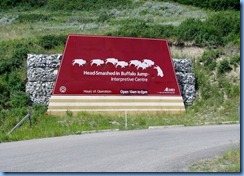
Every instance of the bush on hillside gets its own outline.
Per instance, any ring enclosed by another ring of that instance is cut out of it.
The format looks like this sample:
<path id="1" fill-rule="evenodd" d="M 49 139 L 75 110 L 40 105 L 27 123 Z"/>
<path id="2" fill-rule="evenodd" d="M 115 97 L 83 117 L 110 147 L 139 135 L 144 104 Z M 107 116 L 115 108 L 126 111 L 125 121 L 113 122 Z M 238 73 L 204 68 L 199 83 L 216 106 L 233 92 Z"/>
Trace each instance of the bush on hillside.
<path id="1" fill-rule="evenodd" d="M 25 88 L 26 78 L 25 74 L 26 74 L 22 69 L 18 69 L 16 68 L 15 70 L 11 70 L 11 72 L 7 73 L 7 72 L 1 75 L 0 76 L 0 82 L 1 80 L 0 89 L 0 106 L 1 108 L 5 108 L 16 107 L 17 105 L 16 101 L 17 102 L 22 102 L 21 104 L 24 105 L 26 105 L 26 103 L 22 103 L 25 102 L 26 102 L 28 98 L 27 94 L 26 97 L 24 96 L 25 92 Z M 20 92 L 24 93 L 22 94 L 18 93 Z M 16 99 L 21 98 L 18 100 Z"/>
<path id="2" fill-rule="evenodd" d="M 177 28 L 177 33 L 174 34 L 177 36 L 178 40 L 193 41 L 194 41 L 196 45 L 201 46 L 216 46 L 221 44 L 222 42 L 223 44 L 221 33 L 218 28 L 215 27 L 210 25 L 210 26 L 205 24 L 207 23 L 200 21 L 202 20 L 197 19 L 189 18 L 191 19 L 187 19 L 180 24 Z"/>
<path id="3" fill-rule="evenodd" d="M 8 9 L 16 7 L 36 7 L 34 8 L 39 7 L 45 6 L 50 9 L 55 10 L 94 10 L 102 8 L 116 8 L 128 6 L 132 2 L 129 0 L 115 0 L 111 1 L 107 0 L 74 0 L 70 1 L 64 0 L 1 0 L 0 3 L 0 9 Z M 240 1 L 236 0 L 168 0 L 171 1 L 176 2 L 182 4 L 188 5 L 192 5 L 197 7 L 215 10 L 219 11 L 224 10 L 240 10 Z M 167 0 L 162 0 L 165 1 Z"/>
<path id="4" fill-rule="evenodd" d="M 222 51 L 218 50 L 207 50 L 209 51 L 205 51 L 199 61 L 203 63 L 205 67 L 209 69 L 211 71 L 215 69 L 217 64 L 216 61 L 216 59 L 222 55 L 223 53 Z"/>
<path id="5" fill-rule="evenodd" d="M 65 45 L 67 37 L 66 35 L 45 35 L 47 36 L 43 36 L 39 38 L 39 40 L 38 44 L 43 47 L 43 48 L 48 50 L 51 49 L 55 48 L 57 46 L 61 45 Z"/>
<path id="6" fill-rule="evenodd" d="M 151 26 L 146 23 L 147 22 L 142 21 L 138 21 L 138 22 L 126 24 L 122 26 L 119 30 L 112 32 L 107 33 L 107 35 L 119 36 L 136 37 L 155 38 L 167 38 L 171 37 L 174 33 L 174 27 L 169 25 L 163 25 L 165 26 L 157 25 Z"/>
<path id="7" fill-rule="evenodd" d="M 240 37 L 240 14 L 237 12 L 220 12 L 215 14 L 210 17 L 205 21 L 202 21 L 198 19 L 187 19 L 180 24 L 177 28 L 177 32 L 175 35 L 177 36 L 178 40 L 195 41 L 195 43 L 199 46 L 206 46 L 213 47 L 222 46 L 230 42 L 233 42 L 233 39 Z"/>
<path id="8" fill-rule="evenodd" d="M 26 62 L 27 54 L 32 52 L 36 53 L 41 52 L 39 53 L 44 53 L 48 50 L 63 45 L 64 47 L 67 36 L 63 35 L 55 36 L 57 35 L 51 35 L 47 36 L 44 36 L 34 40 L 29 39 L 25 39 L 8 41 L 4 41 L 0 42 L 0 108 L 15 108 L 19 106 L 24 106 L 28 104 L 29 99 L 25 92 L 25 86 L 27 78 L 26 74 Z"/>
<path id="9" fill-rule="evenodd" d="M 5 103 L 8 101 L 10 92 L 7 87 L 7 83 L 1 76 L 0 78 L 0 109 L 1 109 L 5 107 Z"/>
<path id="10" fill-rule="evenodd" d="M 10 9 L 16 7 L 41 7 L 45 5 L 46 4 L 46 0 L 1 0 L 0 3 L 0 9 Z"/>
<path id="11" fill-rule="evenodd" d="M 198 35 L 201 31 L 203 27 L 203 22 L 198 19 L 189 18 L 191 19 L 187 19 L 182 22 L 178 28 L 177 26 L 177 34 L 176 32 L 177 37 L 181 39 L 182 40 L 195 40 Z"/>
<path id="12" fill-rule="evenodd" d="M 30 100 L 28 95 L 25 92 L 21 91 L 16 91 L 12 93 L 10 97 L 10 106 L 13 108 L 17 108 L 24 107 L 28 106 Z"/>
<path id="13" fill-rule="evenodd" d="M 89 0 L 74 0 L 70 1 L 64 0 L 47 0 L 47 2 L 46 6 L 48 9 L 57 10 L 83 10 L 87 11 L 100 9 L 105 8 L 107 9 L 124 7 L 129 5 L 132 2 L 129 0 Z"/>
<path id="14" fill-rule="evenodd" d="M 26 40 L 22 41 L 18 40 L 14 40 L 9 42 L 4 42 L 0 43 L 0 48 L 1 52 L 0 53 L 0 74 L 3 73 L 10 72 L 19 68 L 23 67 L 25 64 L 24 60 L 25 62 L 28 52 L 29 54 L 29 48 L 33 47 L 33 44 L 31 40 Z"/>
<path id="15" fill-rule="evenodd" d="M 69 1 L 65 0 L 1 0 L 0 3 L 0 9 L 9 9 L 17 7 L 25 8 L 29 9 L 30 8 L 36 8 L 45 6 L 47 8 L 53 10 L 84 10 L 88 11 L 91 10 L 95 10 L 103 8 L 118 8 L 127 6 L 132 3 L 131 2 L 130 0 L 84 0 L 73 0 Z"/>
<path id="16" fill-rule="evenodd" d="M 231 33 L 240 34 L 240 13 L 231 11 L 226 11 L 224 12 L 220 12 L 215 14 L 211 16 L 207 19 L 206 24 L 208 26 L 212 26 L 220 30 L 221 30 L 221 35 L 226 36 L 227 36 Z"/>
<path id="17" fill-rule="evenodd" d="M 231 68 L 228 60 L 225 59 L 221 61 L 218 66 L 218 74 L 223 74 L 231 70 Z"/>
<path id="18" fill-rule="evenodd" d="M 199 19 L 190 18 L 183 21 L 179 26 L 165 25 L 150 25 L 142 20 L 130 20 L 123 22 L 123 26 L 116 31 L 107 33 L 107 35 L 121 36 L 138 37 L 163 38 L 175 38 L 179 41 L 194 41 L 197 46 L 203 47 L 207 46 L 211 48 L 215 48 L 219 46 L 222 46 L 230 42 L 237 41 L 236 43 L 238 44 L 238 40 L 240 37 L 240 17 L 238 12 L 232 12 L 221 12 L 217 13 L 206 20 L 202 21 Z"/>
<path id="19" fill-rule="evenodd" d="M 189 5 L 190 5 L 203 8 L 210 9 L 218 11 L 225 10 L 240 10 L 240 1 L 238 0 L 169 0 L 175 2 L 182 4 Z"/>

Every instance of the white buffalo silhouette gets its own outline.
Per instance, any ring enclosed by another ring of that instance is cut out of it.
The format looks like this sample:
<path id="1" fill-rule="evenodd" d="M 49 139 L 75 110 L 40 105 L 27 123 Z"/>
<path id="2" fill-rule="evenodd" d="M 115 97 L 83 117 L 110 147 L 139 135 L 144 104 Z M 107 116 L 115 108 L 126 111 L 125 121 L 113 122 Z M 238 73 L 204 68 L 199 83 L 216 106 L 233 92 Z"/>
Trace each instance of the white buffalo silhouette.
<path id="1" fill-rule="evenodd" d="M 129 66 L 134 65 L 136 67 L 141 64 L 141 61 L 137 60 L 132 60 L 129 62 Z"/>
<path id="2" fill-rule="evenodd" d="M 94 59 L 92 60 L 91 61 L 91 66 L 94 64 L 98 65 L 96 66 L 100 66 L 105 63 L 104 62 L 104 61 L 100 59 Z"/>
<path id="3" fill-rule="evenodd" d="M 116 68 L 119 66 L 122 68 L 125 68 L 125 66 L 128 66 L 128 63 L 124 61 L 119 61 L 118 63 L 117 61 Z"/>
<path id="4" fill-rule="evenodd" d="M 164 76 L 164 74 L 162 70 L 159 66 L 156 66 L 153 68 L 157 70 L 157 76 L 162 77 Z"/>
<path id="5" fill-rule="evenodd" d="M 80 66 L 84 66 L 82 65 L 86 64 L 86 60 L 80 59 L 74 59 L 72 65 L 75 66 L 73 65 L 77 64 Z"/>
<path id="6" fill-rule="evenodd" d="M 143 68 L 141 69 L 144 70 L 149 67 L 149 65 L 143 62 L 137 66 L 137 70 L 139 70 L 139 68 Z"/>
<path id="7" fill-rule="evenodd" d="M 152 60 L 147 59 L 143 59 L 143 63 L 145 63 L 150 67 L 155 64 L 154 63 Z"/>
<path id="8" fill-rule="evenodd" d="M 116 64 L 118 61 L 118 59 L 114 58 L 107 58 L 105 64 L 110 63 L 114 65 L 116 65 Z"/>

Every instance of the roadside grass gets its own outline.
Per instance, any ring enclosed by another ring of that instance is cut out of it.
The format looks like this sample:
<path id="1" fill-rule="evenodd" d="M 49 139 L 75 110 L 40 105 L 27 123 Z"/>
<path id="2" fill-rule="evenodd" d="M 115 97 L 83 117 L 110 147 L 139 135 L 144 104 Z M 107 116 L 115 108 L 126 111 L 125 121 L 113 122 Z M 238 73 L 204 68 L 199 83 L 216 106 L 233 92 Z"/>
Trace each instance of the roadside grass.
<path id="1" fill-rule="evenodd" d="M 161 112 L 131 112 L 109 113 L 95 113 L 81 112 L 76 115 L 69 111 L 66 112 L 66 115 L 59 117 L 50 115 L 46 115 L 46 106 L 38 106 L 30 107 L 32 120 L 32 126 L 30 126 L 28 120 L 11 134 L 7 137 L 7 133 L 27 114 L 27 108 L 19 108 L 10 110 L 1 115 L 1 125 L 2 127 L 0 135 L 0 142 L 15 141 L 38 138 L 80 134 L 86 131 L 107 130 L 119 129 L 120 130 L 131 130 L 146 129 L 150 126 L 170 126 L 175 125 L 194 126 L 205 125 L 206 121 L 212 124 L 220 124 L 226 121 L 238 121 L 238 109 L 228 107 L 234 105 L 238 98 L 234 100 L 227 100 L 227 105 L 223 104 L 225 108 L 219 110 L 218 104 L 210 108 L 205 104 L 197 103 L 192 106 L 187 107 L 185 114 L 169 114 Z"/>
<path id="2" fill-rule="evenodd" d="M 160 113 L 143 113 L 139 114 L 133 113 L 127 113 L 127 124 L 125 118 L 125 113 L 115 114 L 98 114 L 82 112 L 75 116 L 65 116 L 61 117 L 51 116 L 47 116 L 41 113 L 38 117 L 34 118 L 32 127 L 30 127 L 28 120 L 20 127 L 8 136 L 6 134 L 11 130 L 21 117 L 16 118 L 13 122 L 14 117 L 12 118 L 8 118 L 12 123 L 2 132 L 2 136 L 0 136 L 0 142 L 11 141 L 23 140 L 36 138 L 51 137 L 59 136 L 68 135 L 80 134 L 85 131 L 103 130 L 112 129 L 126 130 L 145 129 L 151 126 L 156 126 L 175 125 L 180 124 L 191 125 L 202 124 L 202 121 L 198 122 L 194 119 L 187 116 L 175 115 L 168 115 Z"/>
<path id="3" fill-rule="evenodd" d="M 222 156 L 218 156 L 212 159 L 202 160 L 198 162 L 193 164 L 189 167 L 189 171 L 192 172 L 240 172 L 240 147 L 238 147 L 238 148 L 232 151 L 227 152 Z"/>

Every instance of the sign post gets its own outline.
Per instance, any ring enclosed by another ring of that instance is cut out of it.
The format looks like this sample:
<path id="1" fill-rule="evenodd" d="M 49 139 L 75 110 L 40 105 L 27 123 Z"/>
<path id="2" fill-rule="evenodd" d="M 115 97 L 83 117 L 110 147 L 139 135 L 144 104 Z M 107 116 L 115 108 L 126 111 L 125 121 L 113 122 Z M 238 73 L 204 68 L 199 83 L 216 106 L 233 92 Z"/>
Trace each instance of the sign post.
<path id="1" fill-rule="evenodd" d="M 53 114 L 63 114 L 68 110 L 73 112 L 88 111 L 153 111 L 184 112 L 185 110 L 169 50 L 167 41 L 162 39 L 154 39 L 119 37 L 96 36 L 74 35 L 69 35 L 67 41 L 58 75 L 52 95 L 49 104 L 48 113 Z"/>

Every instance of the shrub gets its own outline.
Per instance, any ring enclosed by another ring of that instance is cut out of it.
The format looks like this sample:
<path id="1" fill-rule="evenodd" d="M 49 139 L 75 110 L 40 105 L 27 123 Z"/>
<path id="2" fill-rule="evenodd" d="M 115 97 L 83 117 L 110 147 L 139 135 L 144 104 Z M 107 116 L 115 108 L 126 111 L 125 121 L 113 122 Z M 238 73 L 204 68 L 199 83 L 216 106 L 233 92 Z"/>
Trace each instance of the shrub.
<path id="1" fill-rule="evenodd" d="M 99 22 L 104 22 L 109 21 L 109 20 L 111 17 L 112 16 L 105 12 L 102 12 L 99 16 L 97 20 Z"/>
<path id="2" fill-rule="evenodd" d="M 67 37 L 66 35 L 45 35 L 47 36 L 43 36 L 39 38 L 39 45 L 40 45 L 45 49 L 52 49 L 60 45 L 65 45 L 65 44 Z"/>
<path id="3" fill-rule="evenodd" d="M 203 47 L 207 46 L 210 48 L 215 48 L 219 46 L 222 46 L 230 42 L 240 43 L 240 13 L 232 11 L 230 12 L 219 12 L 204 21 L 202 21 L 199 19 L 190 18 L 183 21 L 180 25 L 175 27 L 171 25 L 150 25 L 145 22 L 145 20 L 131 19 L 120 21 L 123 25 L 116 31 L 107 33 L 107 35 L 123 36 L 136 37 L 164 38 L 175 38 L 179 41 L 194 41 L 197 46 Z"/>
<path id="4" fill-rule="evenodd" d="M 46 0 L 1 0 L 0 3 L 0 9 L 8 9 L 16 7 L 41 7 L 45 5 L 46 4 Z"/>
<path id="5" fill-rule="evenodd" d="M 12 65 L 13 65 L 11 60 L 1 59 L 0 60 L 0 74 L 7 73 L 5 72 L 10 72 L 12 69 Z"/>
<path id="6" fill-rule="evenodd" d="M 36 39 L 26 39 L 6 41 L 1 41 L 0 44 L 0 108 L 11 108 L 16 107 L 18 103 L 21 104 L 28 104 L 23 100 L 27 100 L 24 98 L 25 92 L 25 86 L 27 77 L 26 68 L 25 70 L 27 54 L 33 52 L 37 53 L 39 50 L 43 53 L 46 53 L 45 49 L 49 49 L 58 46 L 64 46 L 66 39 L 65 35 L 56 36 L 54 35 L 50 37 L 40 37 Z M 21 101 L 17 102 L 19 97 Z M 23 91 L 23 94 L 19 93 Z"/>
<path id="7" fill-rule="evenodd" d="M 204 67 L 205 66 L 211 71 L 215 69 L 216 65 L 217 65 L 216 60 L 222 53 L 223 55 L 223 52 L 219 50 L 207 50 L 209 51 L 205 51 L 199 61 L 204 63 Z"/>
<path id="8" fill-rule="evenodd" d="M 10 98 L 11 106 L 11 107 L 16 108 L 28 106 L 29 102 L 29 97 L 25 92 L 19 91 L 17 91 L 13 93 Z"/>
<path id="9" fill-rule="evenodd" d="M 23 79 L 22 78 L 23 71 L 18 69 L 18 71 L 16 68 L 16 70 L 9 73 L 7 77 L 8 78 L 7 83 L 9 88 L 11 88 L 10 90 L 14 91 L 15 90 L 23 90 L 24 92 L 25 88 L 25 83 Z"/>
<path id="10" fill-rule="evenodd" d="M 13 66 L 11 67 L 18 68 L 19 68 L 23 66 L 25 60 L 26 60 L 28 52 L 29 54 L 29 49 L 26 47 L 18 47 L 20 48 L 16 48 L 13 52 L 12 58 L 11 62 L 12 61 L 11 65 Z"/>
<path id="11" fill-rule="evenodd" d="M 74 0 L 70 1 L 64 0 L 47 0 L 47 8 L 54 10 L 60 9 L 65 10 L 72 10 L 70 11 L 77 10 L 84 10 L 88 11 L 101 9 L 104 8 L 108 9 L 117 8 L 128 6 L 132 2 L 129 0 L 89 0 Z"/>
<path id="12" fill-rule="evenodd" d="M 231 70 L 230 64 L 229 64 L 228 60 L 225 59 L 221 61 L 218 66 L 218 72 L 219 74 L 223 74 Z"/>
<path id="13" fill-rule="evenodd" d="M 206 26 L 212 26 L 221 31 L 221 35 L 223 36 L 227 36 L 231 33 L 233 33 L 238 34 L 240 31 L 240 13 L 238 12 L 227 11 L 223 12 L 219 12 L 209 17 L 206 22 Z"/>
<path id="14" fill-rule="evenodd" d="M 191 19 L 187 19 L 183 21 L 177 29 L 177 38 L 183 40 L 195 40 L 195 39 L 197 36 L 201 31 L 203 27 L 203 21 L 202 23 L 199 19 L 189 18 Z"/>
<path id="15" fill-rule="evenodd" d="M 197 45 L 202 47 L 203 46 L 214 47 L 214 48 L 220 45 L 222 45 L 223 41 L 222 39 L 221 32 L 219 30 L 212 26 L 207 26 L 205 25 L 202 29 L 201 31 L 197 36 L 195 40 Z"/>
<path id="16" fill-rule="evenodd" d="M 202 21 L 198 19 L 189 18 L 191 19 L 187 19 L 180 24 L 177 28 L 177 32 L 176 35 L 179 40 L 194 41 L 199 46 L 214 46 L 222 44 L 222 38 L 221 34 L 220 29 L 212 25 L 207 25 L 207 23 Z"/>
<path id="17" fill-rule="evenodd" d="M 30 48 L 33 47 L 33 43 L 32 41 L 27 39 L 28 40 L 13 40 L 8 42 L 4 42 L 0 43 L 0 51 L 3 51 L 1 52 L 0 53 L 0 58 L 4 58 L 5 59 L 0 59 L 0 73 L 11 72 L 11 71 L 21 67 L 25 64 L 26 59 L 27 55 L 30 51 L 29 47 Z"/>
<path id="18" fill-rule="evenodd" d="M 68 117 L 72 117 L 73 116 L 73 112 L 69 110 L 68 111 L 67 109 L 66 114 Z"/>
<path id="19" fill-rule="evenodd" d="M 237 67 L 240 63 L 240 56 L 233 56 L 230 60 L 230 64 L 234 66 L 235 67 Z"/>
<path id="20" fill-rule="evenodd" d="M 107 33 L 107 35 L 119 36 L 136 37 L 156 38 L 168 38 L 174 34 L 174 27 L 169 25 L 161 26 L 162 25 L 157 25 L 151 26 L 145 22 L 140 20 L 138 21 L 133 22 L 135 23 L 130 23 L 126 24 L 120 28 L 116 31 Z"/>
<path id="21" fill-rule="evenodd" d="M 175 2 L 176 2 L 187 5 L 192 5 L 198 7 L 209 9 L 216 10 L 240 10 L 240 1 L 234 0 L 169 0 Z"/>
<path id="22" fill-rule="evenodd" d="M 25 92 L 25 82 L 26 76 L 23 74 L 27 74 L 20 69 L 12 68 L 14 69 L 10 72 L 9 73 L 7 72 L 1 75 L 0 76 L 0 82 L 1 80 L 0 89 L 0 107 L 5 108 L 12 107 L 13 105 L 12 100 L 14 100 L 14 97 L 19 96 L 19 91 L 24 92 Z M 17 103 L 14 103 L 14 107 L 16 104 Z M 18 94 L 15 93 L 18 92 Z"/>
<path id="23" fill-rule="evenodd" d="M 177 31 L 175 34 L 178 40 L 195 41 L 195 43 L 199 46 L 206 46 L 213 47 L 222 46 L 228 43 L 233 41 L 233 39 L 238 39 L 238 36 L 240 39 L 240 14 L 237 12 L 219 12 L 209 18 L 205 21 L 202 22 L 201 20 L 191 18 L 184 21 L 178 26 L 176 30 Z"/>
<path id="24" fill-rule="evenodd" d="M 8 101 L 9 93 L 10 93 L 7 87 L 7 83 L 1 76 L 0 78 L 0 109 L 5 107 L 5 103 Z"/>

